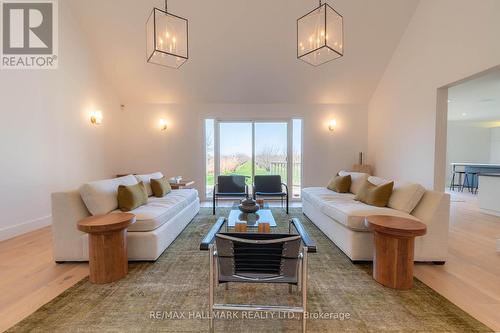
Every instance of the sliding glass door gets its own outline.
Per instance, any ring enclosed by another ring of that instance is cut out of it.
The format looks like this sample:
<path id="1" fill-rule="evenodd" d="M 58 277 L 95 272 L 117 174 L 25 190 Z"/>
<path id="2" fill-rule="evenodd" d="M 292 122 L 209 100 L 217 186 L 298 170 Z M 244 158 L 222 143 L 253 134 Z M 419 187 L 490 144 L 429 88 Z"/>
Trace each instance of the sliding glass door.
<path id="1" fill-rule="evenodd" d="M 219 143 L 219 147 L 217 175 L 243 175 L 248 177 L 247 183 L 251 184 L 253 173 L 252 167 L 253 165 L 253 124 L 250 122 L 218 122 Z"/>
<path id="2" fill-rule="evenodd" d="M 254 175 L 280 175 L 283 183 L 287 184 L 290 190 L 290 198 L 300 198 L 301 172 L 302 120 L 298 119 L 278 121 L 258 121 L 254 120 L 242 121 L 231 121 L 207 119 L 205 123 L 206 169 L 206 196 L 210 198 L 215 180 L 218 175 L 243 175 L 248 177 L 247 184 L 252 185 Z"/>
<path id="3" fill-rule="evenodd" d="M 288 158 L 288 122 L 276 122 L 262 123 L 258 122 L 254 124 L 254 144 L 255 164 L 254 175 L 280 175 L 283 182 L 287 184 Z"/>

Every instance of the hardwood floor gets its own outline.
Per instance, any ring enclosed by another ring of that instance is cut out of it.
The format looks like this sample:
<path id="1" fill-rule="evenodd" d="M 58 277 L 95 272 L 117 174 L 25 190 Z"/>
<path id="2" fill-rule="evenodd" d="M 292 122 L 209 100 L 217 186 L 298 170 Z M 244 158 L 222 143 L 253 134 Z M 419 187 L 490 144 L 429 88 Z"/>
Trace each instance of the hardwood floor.
<path id="1" fill-rule="evenodd" d="M 76 283 L 89 274 L 87 263 L 75 264 L 65 264 L 59 265 L 54 262 L 52 252 L 52 243 L 51 228 L 47 227 L 4 241 L 0 243 L 0 331 L 4 331 Z"/>
<path id="2" fill-rule="evenodd" d="M 496 331 L 500 331 L 500 253 L 495 251 L 496 240 L 500 238 L 500 218 L 484 214 L 478 212 L 476 196 L 452 193 L 452 205 L 449 244 L 449 259 L 445 265 L 419 264 L 415 266 L 415 276 L 445 297 Z M 88 265 L 84 263 L 80 264 L 55 264 L 52 258 L 52 241 L 50 228 L 44 228 L 0 243 L 0 331 L 4 331 L 88 275 Z"/>
<path id="3" fill-rule="evenodd" d="M 420 264 L 415 266 L 414 274 L 419 279 L 477 319 L 496 331 L 500 331 L 500 253 L 496 251 L 496 242 L 500 237 L 500 218 L 479 212 L 477 197 L 467 193 L 451 192 L 451 215 L 449 241 L 449 257 L 445 265 L 441 266 Z"/>

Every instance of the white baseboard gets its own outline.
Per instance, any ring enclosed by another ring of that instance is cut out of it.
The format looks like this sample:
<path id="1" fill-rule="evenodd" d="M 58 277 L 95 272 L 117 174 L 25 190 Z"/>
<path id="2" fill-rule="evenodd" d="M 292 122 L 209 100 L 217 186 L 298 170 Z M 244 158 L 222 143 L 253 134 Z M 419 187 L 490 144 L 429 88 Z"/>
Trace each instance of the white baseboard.
<path id="1" fill-rule="evenodd" d="M 486 214 L 492 215 L 500 217 L 500 211 L 488 209 L 482 208 L 480 208 L 480 212 Z"/>
<path id="2" fill-rule="evenodd" d="M 35 230 L 42 228 L 51 224 L 51 215 L 42 217 L 28 221 L 15 225 L 0 229 L 0 241 L 12 238 L 19 235 Z"/>

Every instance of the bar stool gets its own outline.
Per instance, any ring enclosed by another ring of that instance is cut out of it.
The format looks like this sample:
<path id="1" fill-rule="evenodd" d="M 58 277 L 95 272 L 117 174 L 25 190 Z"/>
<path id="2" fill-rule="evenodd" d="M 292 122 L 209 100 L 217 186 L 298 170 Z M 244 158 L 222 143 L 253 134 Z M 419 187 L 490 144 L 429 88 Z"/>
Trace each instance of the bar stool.
<path id="1" fill-rule="evenodd" d="M 463 189 L 466 188 L 473 194 L 477 194 L 478 188 L 478 173 L 476 172 L 465 172 L 465 174 L 463 184 L 461 191 L 463 192 Z"/>
<path id="2" fill-rule="evenodd" d="M 456 187 L 459 191 L 462 190 L 463 183 L 462 182 L 463 176 L 465 175 L 465 171 L 453 171 L 452 178 L 450 185 L 450 190 L 452 190 L 454 191 Z M 455 182 L 455 178 L 457 174 L 458 176 L 458 183 Z"/>

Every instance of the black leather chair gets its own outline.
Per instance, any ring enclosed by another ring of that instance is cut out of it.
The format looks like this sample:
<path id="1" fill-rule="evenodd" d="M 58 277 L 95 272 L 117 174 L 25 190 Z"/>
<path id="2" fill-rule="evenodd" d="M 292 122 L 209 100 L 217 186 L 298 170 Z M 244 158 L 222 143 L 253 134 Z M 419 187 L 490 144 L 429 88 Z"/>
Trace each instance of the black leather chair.
<path id="1" fill-rule="evenodd" d="M 217 202 L 218 198 L 222 197 L 231 198 L 246 198 L 248 195 L 248 189 L 246 183 L 247 176 L 235 175 L 230 175 L 228 176 L 218 176 L 216 185 L 214 186 L 213 197 L 213 213 L 215 216 Z"/>
<path id="2" fill-rule="evenodd" d="M 286 184 L 282 183 L 281 176 L 277 175 L 257 175 L 254 177 L 253 194 L 254 199 L 257 199 L 259 197 L 276 198 L 280 198 L 283 207 L 283 200 L 286 199 L 286 213 L 289 214 L 289 203 L 288 188 Z"/>
<path id="3" fill-rule="evenodd" d="M 246 233 L 220 233 L 215 235 L 215 244 L 209 244 L 209 313 L 216 311 L 259 311 L 290 312 L 302 314 L 302 331 L 306 333 L 307 284 L 308 247 L 301 244 L 302 240 L 301 235 L 285 234 Z M 220 284 L 228 285 L 228 283 L 257 283 L 288 284 L 291 292 L 293 284 L 301 289 L 302 301 L 301 306 L 215 303 L 215 288 Z M 210 320 L 210 332 L 214 332 L 214 322 L 211 315 Z"/>

